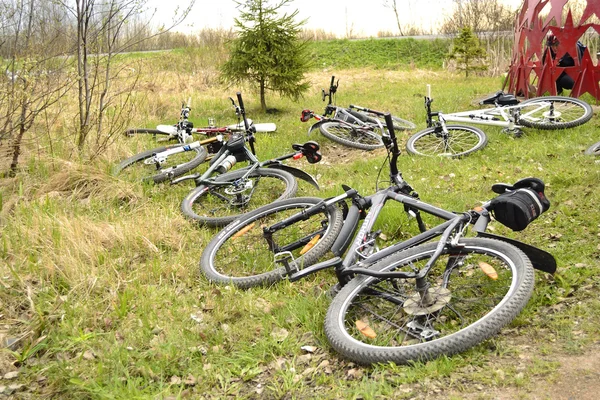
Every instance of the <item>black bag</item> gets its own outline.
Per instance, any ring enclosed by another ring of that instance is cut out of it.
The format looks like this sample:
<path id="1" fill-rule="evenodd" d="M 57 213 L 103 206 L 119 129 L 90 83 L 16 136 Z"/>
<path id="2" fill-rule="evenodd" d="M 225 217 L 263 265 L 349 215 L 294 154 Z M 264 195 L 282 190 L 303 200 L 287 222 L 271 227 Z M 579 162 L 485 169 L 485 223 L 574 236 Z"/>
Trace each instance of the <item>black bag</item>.
<path id="1" fill-rule="evenodd" d="M 490 209 L 495 219 L 504 225 L 515 231 L 520 231 L 524 229 L 550 207 L 550 203 L 544 193 L 544 185 L 542 181 L 536 178 L 526 178 L 511 186 L 503 184 L 494 185 L 493 190 L 500 193 L 500 187 L 506 191 L 491 201 Z"/>

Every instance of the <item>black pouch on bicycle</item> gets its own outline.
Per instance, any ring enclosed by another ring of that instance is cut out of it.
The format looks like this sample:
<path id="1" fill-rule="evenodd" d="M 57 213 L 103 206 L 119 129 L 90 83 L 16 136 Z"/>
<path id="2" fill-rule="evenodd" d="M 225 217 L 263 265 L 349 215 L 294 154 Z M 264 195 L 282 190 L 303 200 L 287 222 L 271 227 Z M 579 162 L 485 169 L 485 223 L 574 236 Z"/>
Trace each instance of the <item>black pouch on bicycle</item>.
<path id="1" fill-rule="evenodd" d="M 520 231 L 524 229 L 550 207 L 550 202 L 545 196 L 543 192 L 539 192 L 531 188 L 518 188 L 502 194 L 491 201 L 491 208 L 494 218 L 501 223 L 514 231 Z"/>
<path id="2" fill-rule="evenodd" d="M 230 152 L 235 153 L 239 152 L 244 148 L 245 144 L 245 139 L 244 135 L 240 134 L 233 134 L 230 139 L 226 142 L 226 147 Z"/>

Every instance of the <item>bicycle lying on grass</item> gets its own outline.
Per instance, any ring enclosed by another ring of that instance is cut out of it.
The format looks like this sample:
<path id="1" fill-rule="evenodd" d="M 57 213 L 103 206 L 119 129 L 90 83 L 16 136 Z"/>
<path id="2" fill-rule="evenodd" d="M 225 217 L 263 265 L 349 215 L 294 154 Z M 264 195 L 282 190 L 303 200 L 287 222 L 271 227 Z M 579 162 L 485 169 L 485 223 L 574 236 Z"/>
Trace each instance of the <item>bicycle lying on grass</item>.
<path id="1" fill-rule="evenodd" d="M 427 85 L 428 93 L 425 97 L 425 105 L 427 116 L 427 128 L 411 136 L 406 145 L 407 151 L 414 155 L 459 157 L 464 156 L 485 147 L 488 140 L 484 132 L 478 128 L 466 125 L 447 125 L 446 122 L 454 122 L 503 127 L 505 132 L 512 134 L 518 137 L 522 135 L 522 127 L 529 127 L 547 130 L 565 129 L 581 125 L 590 120 L 593 114 L 591 106 L 582 100 L 567 97 L 553 96 L 533 98 L 521 102 L 513 95 L 504 93 L 500 91 L 492 96 L 481 101 L 480 105 L 490 105 L 494 107 L 453 113 L 431 112 L 432 99 L 430 93 L 430 85 Z M 437 116 L 437 120 L 432 119 Z"/>
<path id="2" fill-rule="evenodd" d="M 205 161 L 210 160 L 222 147 L 226 137 L 236 132 L 245 132 L 244 122 L 240 120 L 241 116 L 239 106 L 230 98 L 238 119 L 238 123 L 224 127 L 211 126 L 203 128 L 194 128 L 193 124 L 189 119 L 191 108 L 191 100 L 182 104 L 179 123 L 172 125 L 158 125 L 156 129 L 142 128 L 130 129 L 126 131 L 126 135 L 131 136 L 139 134 L 150 134 L 156 137 L 158 141 L 177 141 L 178 144 L 164 146 L 143 151 L 120 162 L 115 169 L 115 174 L 123 174 L 125 170 L 130 176 L 157 183 L 172 179 L 190 171 L 197 167 Z M 276 130 L 276 125 L 272 123 L 255 124 L 248 120 L 251 129 L 257 132 L 272 132 Z M 199 141 L 193 141 L 193 134 L 201 134 L 207 138 Z"/>
<path id="3" fill-rule="evenodd" d="M 513 185 L 497 184 L 491 187 L 498 196 L 480 206 L 459 214 L 422 202 L 397 169 L 397 159 L 400 154 L 390 114 L 385 114 L 389 135 L 384 136 L 388 155 L 391 185 L 363 198 L 356 190 L 343 185 L 344 193 L 330 199 L 308 198 L 287 199 L 260 208 L 233 222 L 216 235 L 203 251 L 200 263 L 201 270 L 210 281 L 244 288 L 272 284 L 283 279 L 294 281 L 328 268 L 334 268 L 339 289 L 328 310 L 325 321 L 325 333 L 333 348 L 352 361 L 362 364 L 385 362 L 405 363 L 414 360 L 425 360 L 466 350 L 497 333 L 517 315 L 527 302 L 533 290 L 535 268 L 551 273 L 557 269 L 554 257 L 547 252 L 517 241 L 485 232 L 493 212 L 497 220 L 515 230 L 521 230 L 550 207 L 544 195 L 544 182 L 535 178 L 522 179 Z M 372 230 L 387 201 L 400 202 L 407 213 L 416 219 L 420 233 L 409 239 L 379 250 L 377 240 L 381 232 Z M 422 219 L 421 211 L 446 221 L 428 229 Z M 472 227 L 478 237 L 466 238 L 467 227 Z M 318 262 L 329 250 L 333 258 Z"/>
<path id="4" fill-rule="evenodd" d="M 318 128 L 323 135 L 333 141 L 347 146 L 365 150 L 371 150 L 385 146 L 381 138 L 385 128 L 385 123 L 380 112 L 352 104 L 347 108 L 339 107 L 333 104 L 339 83 L 335 81 L 335 76 L 332 76 L 329 91 L 322 90 L 322 99 L 330 98 L 322 116 L 310 110 L 302 110 L 301 122 L 306 122 L 314 117 L 318 122 L 309 127 L 308 134 Z M 395 130 L 410 130 L 416 127 L 412 122 L 393 116 Z"/>
<path id="5" fill-rule="evenodd" d="M 172 184 L 193 180 L 196 186 L 182 201 L 181 209 L 185 216 L 208 226 L 224 226 L 242 214 L 269 203 L 295 196 L 297 189 L 297 182 L 295 178 L 303 179 L 318 189 L 318 185 L 312 176 L 300 169 L 283 164 L 282 161 L 292 158 L 297 159 L 305 156 L 309 163 L 315 163 L 320 161 L 319 145 L 312 141 L 291 145 L 295 152 L 262 162 L 256 157 L 254 132 L 246 117 L 241 93 L 237 92 L 237 98 L 241 117 L 245 127 L 244 132 L 233 132 L 210 162 L 208 168 L 204 173 L 185 176 L 173 180 Z M 233 166 L 244 161 L 250 165 L 239 169 L 231 170 Z"/>
<path id="6" fill-rule="evenodd" d="M 239 109 L 231 97 L 230 99 L 235 109 L 238 120 L 238 124 L 231 124 L 224 127 L 217 128 L 214 124 L 214 118 L 208 118 L 208 127 L 198 128 L 194 128 L 193 122 L 189 121 L 189 117 L 191 110 L 191 98 L 188 98 L 187 103 L 182 103 L 179 120 L 176 124 L 170 125 L 164 124 L 158 125 L 155 129 L 151 128 L 130 128 L 125 131 L 125 135 L 130 136 L 134 136 L 140 134 L 148 134 L 157 136 L 157 141 L 173 140 L 177 140 L 181 143 L 185 143 L 188 135 L 193 135 L 194 133 L 211 136 L 215 133 L 221 133 L 227 130 L 240 130 L 244 129 L 243 123 L 240 119 Z M 272 132 L 276 131 L 276 124 L 272 123 L 255 123 L 250 119 L 247 121 L 255 128 L 256 132 Z"/>

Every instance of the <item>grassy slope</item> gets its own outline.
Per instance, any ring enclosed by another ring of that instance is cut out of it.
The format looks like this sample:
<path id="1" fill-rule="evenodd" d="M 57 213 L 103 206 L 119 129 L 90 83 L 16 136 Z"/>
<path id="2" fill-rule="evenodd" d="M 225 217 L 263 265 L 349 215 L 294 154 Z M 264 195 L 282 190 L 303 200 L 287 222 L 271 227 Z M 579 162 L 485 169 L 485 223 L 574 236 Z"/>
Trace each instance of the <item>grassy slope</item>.
<path id="1" fill-rule="evenodd" d="M 412 366 L 375 366 L 362 369 L 341 359 L 330 350 L 323 333 L 323 320 L 329 300 L 325 292 L 335 281 L 330 273 L 321 273 L 303 281 L 244 291 L 207 284 L 196 268 L 203 247 L 216 231 L 198 228 L 180 216 L 179 201 L 190 187 L 148 187 L 109 176 L 110 165 L 131 152 L 135 144 L 121 137 L 104 159 L 90 166 L 59 158 L 39 157 L 27 164 L 27 172 L 0 182 L 2 229 L 0 247 L 0 338 L 22 338 L 15 352 L 0 351 L 0 371 L 19 370 L 16 381 L 0 381 L 0 385 L 23 382 L 20 395 L 103 398 L 203 396 L 210 398 L 224 397 L 311 398 L 317 393 L 325 398 L 462 396 L 475 390 L 501 386 L 527 389 L 530 380 L 555 373 L 559 366 L 551 360 L 556 353 L 577 353 L 599 339 L 600 305 L 597 299 L 600 222 L 597 211 L 600 163 L 582 154 L 585 148 L 598 140 L 596 117 L 585 126 L 563 132 L 546 132 L 529 129 L 521 139 L 514 139 L 493 128 L 485 128 L 491 141 L 485 149 L 462 160 L 436 160 L 401 156 L 400 167 L 423 199 L 452 210 L 463 210 L 491 197 L 490 185 L 499 181 L 509 182 L 525 176 L 537 176 L 547 181 L 552 208 L 523 233 L 514 234 L 497 225 L 496 230 L 551 251 L 559 261 L 560 271 L 554 278 L 538 273 L 534 296 L 519 318 L 501 335 L 461 355 Z M 249 116 L 258 122 L 277 122 L 278 132 L 258 137 L 258 154 L 265 158 L 285 153 L 292 142 L 305 142 L 307 126 L 298 120 L 303 107 L 321 111 L 320 88 L 328 84 L 331 73 L 341 78 L 337 104 L 352 103 L 389 110 L 424 127 L 423 96 L 426 82 L 433 85 L 435 108 L 447 111 L 468 109 L 475 99 L 499 89 L 498 79 L 476 78 L 468 80 L 435 70 L 325 69 L 308 75 L 313 87 L 304 99 L 296 103 L 271 97 L 270 103 L 281 110 L 276 116 L 259 114 L 257 98 L 243 87 Z M 233 120 L 226 98 L 236 91 L 203 85 L 202 77 L 173 73 L 145 77 L 138 101 L 140 127 L 174 121 L 182 98 L 194 97 L 193 119 L 201 126 L 212 115 L 222 124 Z M 301 194 L 327 196 L 339 193 L 341 182 L 370 193 L 384 154 L 348 150 L 316 135 L 323 148 L 324 160 L 318 165 L 293 162 L 319 178 L 321 193 L 301 184 Z M 380 227 L 390 239 L 408 236 L 416 228 L 399 212 L 389 212 Z M 310 356 L 300 349 L 306 344 L 318 347 Z"/>

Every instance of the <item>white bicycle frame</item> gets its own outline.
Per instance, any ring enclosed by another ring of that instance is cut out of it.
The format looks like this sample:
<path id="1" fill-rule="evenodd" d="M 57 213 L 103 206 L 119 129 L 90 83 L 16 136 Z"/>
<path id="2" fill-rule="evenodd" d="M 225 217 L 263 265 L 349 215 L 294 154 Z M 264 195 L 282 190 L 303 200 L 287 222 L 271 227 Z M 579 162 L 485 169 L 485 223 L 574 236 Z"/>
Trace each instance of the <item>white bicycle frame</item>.
<path id="1" fill-rule="evenodd" d="M 528 119 L 533 120 L 531 115 L 544 109 L 551 107 L 552 103 L 540 101 L 537 107 L 523 114 L 519 112 L 524 106 L 520 104 L 508 106 L 503 106 L 496 104 L 495 108 L 490 108 L 445 114 L 441 112 L 437 113 L 438 118 L 440 123 L 453 122 L 503 127 L 509 130 L 519 129 L 523 127 L 515 122 L 519 119 Z M 428 96 L 431 100 L 431 86 L 427 84 Z M 555 118 L 561 115 L 555 111 Z"/>

